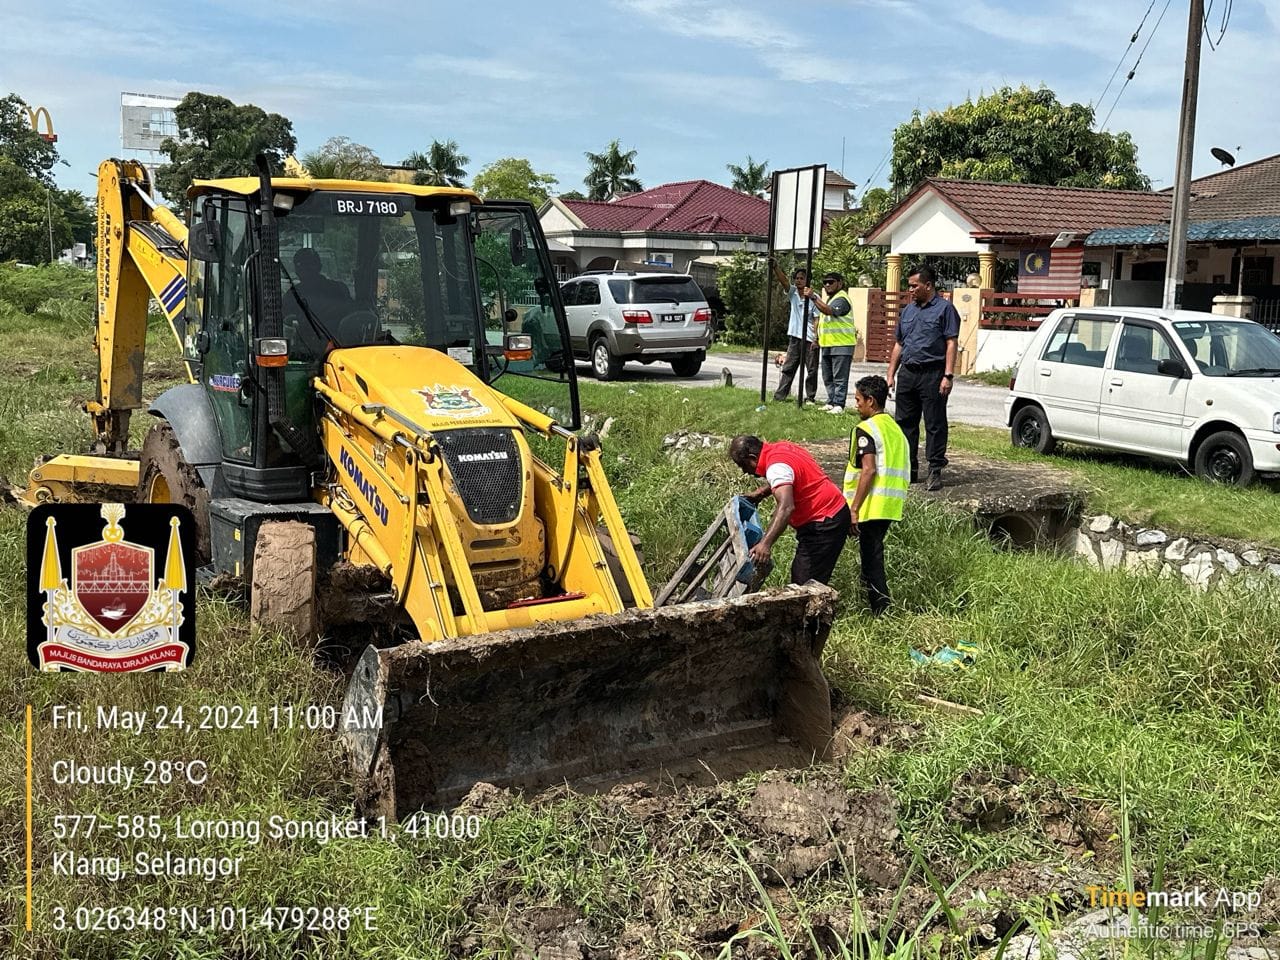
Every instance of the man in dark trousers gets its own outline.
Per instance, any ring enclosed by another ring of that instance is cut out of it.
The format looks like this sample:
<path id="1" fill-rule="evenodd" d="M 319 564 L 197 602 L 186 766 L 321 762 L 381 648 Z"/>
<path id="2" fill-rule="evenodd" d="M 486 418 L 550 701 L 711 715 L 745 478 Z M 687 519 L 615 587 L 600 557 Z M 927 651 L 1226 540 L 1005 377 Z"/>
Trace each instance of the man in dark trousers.
<path id="1" fill-rule="evenodd" d="M 852 432 L 849 457 L 844 478 L 844 493 L 853 515 L 852 534 L 859 539 L 861 577 L 872 614 L 878 616 L 885 612 L 891 600 L 884 569 L 884 541 L 891 524 L 902 519 L 908 484 L 909 460 L 906 438 L 894 419 L 884 412 L 888 391 L 886 380 L 878 376 L 867 376 L 857 382 L 855 393 L 856 409 L 862 419 Z"/>
<path id="2" fill-rule="evenodd" d="M 788 399 L 793 380 L 804 356 L 804 398 L 811 403 L 816 397 L 819 357 L 816 326 L 817 312 L 812 305 L 813 293 L 809 286 L 808 272 L 803 268 L 798 268 L 793 272 L 791 285 L 787 284 L 785 275 L 774 261 L 770 269 L 780 285 L 787 289 L 790 306 L 788 330 L 788 347 L 781 370 L 781 378 L 774 395 L 775 402 Z M 808 316 L 806 330 L 806 312 Z"/>
<path id="3" fill-rule="evenodd" d="M 731 440 L 729 453 L 732 460 L 748 475 L 765 477 L 767 483 L 746 497 L 757 504 L 772 492 L 776 502 L 769 526 L 761 540 L 750 549 L 751 559 L 758 564 L 769 563 L 772 547 L 788 524 L 796 529 L 798 543 L 790 573 L 791 583 L 803 583 L 813 580 L 828 584 L 850 531 L 851 513 L 840 488 L 830 480 L 815 459 L 804 448 L 788 441 L 766 443 L 756 436 L 740 435 Z"/>
<path id="4" fill-rule="evenodd" d="M 895 398 L 895 419 L 906 436 L 910 455 L 911 482 L 916 482 L 919 476 L 918 447 L 921 413 L 926 431 L 926 454 L 929 470 L 926 490 L 935 491 L 942 488 L 942 470 L 947 464 L 946 451 L 948 435 L 947 401 L 952 389 L 960 324 L 958 312 L 951 303 L 937 295 L 935 271 L 923 264 L 910 273 L 908 283 L 912 301 L 902 312 L 895 330 L 896 339 L 889 362 L 886 381 Z"/>

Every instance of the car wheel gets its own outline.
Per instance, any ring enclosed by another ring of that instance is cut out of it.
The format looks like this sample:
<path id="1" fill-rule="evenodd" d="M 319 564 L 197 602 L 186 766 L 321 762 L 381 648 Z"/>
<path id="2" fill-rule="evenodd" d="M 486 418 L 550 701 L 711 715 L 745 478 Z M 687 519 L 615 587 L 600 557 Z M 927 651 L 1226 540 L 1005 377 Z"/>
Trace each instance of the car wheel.
<path id="1" fill-rule="evenodd" d="M 602 337 L 594 341 L 591 352 L 591 362 L 594 374 L 598 380 L 607 381 L 615 379 L 620 375 L 624 362 L 613 356 L 606 339 Z"/>
<path id="2" fill-rule="evenodd" d="M 1014 417 L 1011 428 L 1011 439 L 1014 446 L 1028 448 L 1045 455 L 1051 454 L 1056 448 L 1056 442 L 1043 409 L 1033 404 L 1022 408 Z"/>
<path id="3" fill-rule="evenodd" d="M 1247 443 L 1241 435 L 1232 431 L 1220 431 L 1209 436 L 1198 446 L 1194 461 L 1195 474 L 1208 481 L 1244 487 L 1254 480 L 1254 469 L 1252 456 Z"/>
<path id="4" fill-rule="evenodd" d="M 676 358 L 671 361 L 671 367 L 676 376 L 683 377 L 693 377 L 699 372 L 703 361 L 695 354 L 690 354 Z"/>

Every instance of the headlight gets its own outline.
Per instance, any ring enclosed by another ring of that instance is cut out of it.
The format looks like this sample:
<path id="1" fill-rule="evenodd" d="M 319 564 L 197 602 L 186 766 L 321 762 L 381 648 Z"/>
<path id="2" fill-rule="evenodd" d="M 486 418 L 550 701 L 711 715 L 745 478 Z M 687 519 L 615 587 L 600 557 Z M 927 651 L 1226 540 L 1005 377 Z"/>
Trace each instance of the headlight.
<path id="1" fill-rule="evenodd" d="M 1274 433 L 1280 433 L 1280 412 L 1278 412 L 1273 414 L 1272 429 Z"/>

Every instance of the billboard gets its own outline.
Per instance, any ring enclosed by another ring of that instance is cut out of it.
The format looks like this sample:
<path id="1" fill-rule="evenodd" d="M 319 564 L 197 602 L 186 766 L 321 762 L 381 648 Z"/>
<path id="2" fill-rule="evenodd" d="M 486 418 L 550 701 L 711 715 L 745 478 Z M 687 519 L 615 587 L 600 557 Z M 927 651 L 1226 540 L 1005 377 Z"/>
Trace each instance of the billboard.
<path id="1" fill-rule="evenodd" d="M 796 169 L 775 172 L 774 186 L 771 246 L 775 251 L 799 251 L 820 246 L 825 188 L 826 165 L 817 165 Z"/>
<path id="2" fill-rule="evenodd" d="M 121 142 L 123 150 L 133 150 L 158 152 L 164 139 L 178 136 L 178 128 L 174 109 L 181 98 L 125 92 L 121 94 Z"/>

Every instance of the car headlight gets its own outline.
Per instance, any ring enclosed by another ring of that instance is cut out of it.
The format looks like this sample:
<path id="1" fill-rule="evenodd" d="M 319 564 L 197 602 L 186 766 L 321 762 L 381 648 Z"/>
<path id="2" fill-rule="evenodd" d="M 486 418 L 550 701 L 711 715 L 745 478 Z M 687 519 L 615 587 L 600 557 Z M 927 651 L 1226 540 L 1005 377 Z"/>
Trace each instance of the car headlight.
<path id="1" fill-rule="evenodd" d="M 1280 412 L 1278 412 L 1273 414 L 1272 429 L 1274 433 L 1280 433 Z"/>

